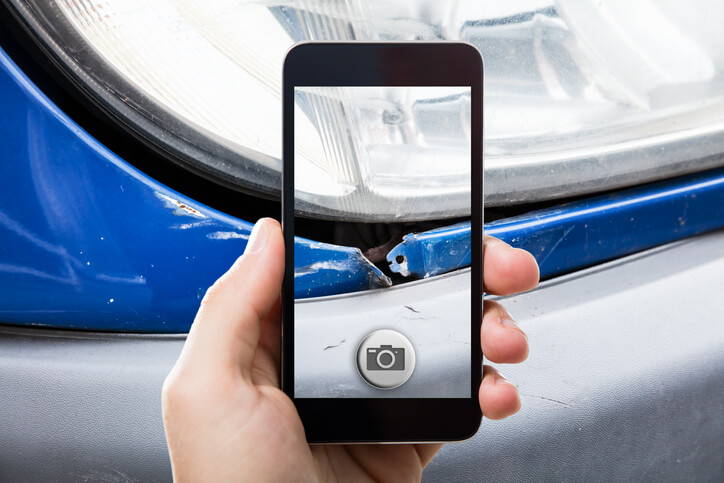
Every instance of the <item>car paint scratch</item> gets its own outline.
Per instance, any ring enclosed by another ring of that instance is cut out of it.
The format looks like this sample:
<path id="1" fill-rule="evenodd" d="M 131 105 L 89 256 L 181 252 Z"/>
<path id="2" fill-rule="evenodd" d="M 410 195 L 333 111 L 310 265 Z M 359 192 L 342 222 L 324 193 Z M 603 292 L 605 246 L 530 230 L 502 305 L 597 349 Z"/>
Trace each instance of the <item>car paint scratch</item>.
<path id="1" fill-rule="evenodd" d="M 181 216 L 190 216 L 201 219 L 206 218 L 206 215 L 186 204 L 163 193 L 155 192 L 156 196 L 163 201 L 166 207 L 172 210 L 174 215 Z"/>
<path id="2" fill-rule="evenodd" d="M 342 344 L 346 342 L 346 340 L 345 339 L 341 339 L 337 344 L 327 346 L 322 350 L 325 351 L 329 349 L 335 348 Z"/>
<path id="3" fill-rule="evenodd" d="M 522 393 L 521 391 L 520 395 L 526 397 L 531 397 L 555 403 L 555 404 L 560 405 L 567 408 L 574 408 L 574 405 L 559 400 L 537 395 L 526 393 Z"/>

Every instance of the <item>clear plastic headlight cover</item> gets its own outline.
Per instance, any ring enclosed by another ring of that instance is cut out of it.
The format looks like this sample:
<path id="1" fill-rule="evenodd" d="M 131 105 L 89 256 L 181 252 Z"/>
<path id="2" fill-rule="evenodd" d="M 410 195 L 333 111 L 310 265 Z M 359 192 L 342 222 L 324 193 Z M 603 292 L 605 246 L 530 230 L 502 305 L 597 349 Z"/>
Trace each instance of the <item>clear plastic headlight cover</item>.
<path id="1" fill-rule="evenodd" d="M 166 151 L 175 160 L 231 186 L 276 195 L 280 184 L 281 124 L 280 80 L 283 57 L 293 43 L 305 40 L 360 40 L 364 41 L 455 40 L 470 42 L 479 48 L 485 61 L 485 193 L 488 206 L 544 200 L 625 186 L 724 164 L 724 32 L 718 19 L 724 18 L 724 3 L 719 0 L 675 1 L 502 0 L 300 1 L 188 0 L 66 0 L 55 2 L 28 0 L 0 0 L 10 4 L 19 17 L 85 92 L 139 135 Z M 408 195 L 419 201 L 394 214 L 400 221 L 455 217 L 464 214 L 453 171 L 445 171 L 442 148 L 446 135 L 459 136 L 440 126 L 421 127 L 416 120 L 415 101 L 387 100 L 365 112 L 392 132 L 405 122 L 409 139 L 434 138 L 436 142 L 415 146 L 429 172 L 419 174 L 439 181 Z M 331 196 L 320 196 L 310 215 L 371 222 L 375 216 L 355 212 L 352 204 L 344 214 Z M 433 95 L 416 103 L 433 103 L 449 117 L 464 113 L 464 99 L 449 102 Z M 319 132 L 335 124 L 334 107 L 316 107 Z M 330 162 L 314 161 L 330 180 L 337 176 Z M 387 173 L 389 180 L 407 176 L 402 162 L 398 173 Z M 394 156 L 394 145 L 382 143 L 373 149 L 390 149 L 384 156 Z M 352 167 L 354 159 L 340 160 Z"/>

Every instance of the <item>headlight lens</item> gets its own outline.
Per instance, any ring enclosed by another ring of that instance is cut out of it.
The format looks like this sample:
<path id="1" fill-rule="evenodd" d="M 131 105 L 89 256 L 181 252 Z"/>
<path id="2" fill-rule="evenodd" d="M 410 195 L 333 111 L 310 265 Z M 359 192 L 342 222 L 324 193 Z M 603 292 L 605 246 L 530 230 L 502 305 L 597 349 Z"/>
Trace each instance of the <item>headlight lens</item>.
<path id="1" fill-rule="evenodd" d="M 304 40 L 464 40 L 480 48 L 486 65 L 485 106 L 486 203 L 490 205 L 543 200 L 624 186 L 724 164 L 724 33 L 717 20 L 724 17 L 724 3 L 717 0 L 686 2 L 655 2 L 558 0 L 554 1 L 335 1 L 129 0 L 65 0 L 57 2 L 9 0 L 21 17 L 83 88 L 132 129 L 194 168 L 235 186 L 270 194 L 278 193 L 281 148 L 280 83 L 283 55 L 294 42 Z M 461 216 L 466 202 L 456 202 L 459 183 L 444 171 L 439 183 L 414 193 L 417 202 L 393 214 L 400 221 Z M 333 212 L 321 202 L 309 214 L 370 222 L 374 215 Z M 436 146 L 422 146 L 416 152 L 424 159 L 434 159 Z M 395 120 L 385 105 L 375 111 L 381 123 Z M 435 163 L 425 163 L 431 178 L 442 168 Z M 464 105 L 444 106 L 457 113 Z M 390 176 L 405 177 L 404 167 Z"/>
<path id="2" fill-rule="evenodd" d="M 438 218 L 469 215 L 470 200 L 470 142 L 471 110 L 470 87 L 434 87 L 295 87 L 295 209 L 298 213 L 337 218 L 388 221 L 402 218 L 409 219 L 419 213 Z"/>

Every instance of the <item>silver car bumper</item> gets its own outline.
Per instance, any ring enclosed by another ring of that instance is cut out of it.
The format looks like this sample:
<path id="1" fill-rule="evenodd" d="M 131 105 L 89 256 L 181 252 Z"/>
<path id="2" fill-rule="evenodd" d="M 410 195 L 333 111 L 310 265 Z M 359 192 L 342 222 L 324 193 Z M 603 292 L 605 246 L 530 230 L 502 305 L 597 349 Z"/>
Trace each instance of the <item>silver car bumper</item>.
<path id="1" fill-rule="evenodd" d="M 478 435 L 464 443 L 447 445 L 425 471 L 425 480 L 515 481 L 530 480 L 582 481 L 643 480 L 724 480 L 724 231 L 668 245 L 546 282 L 532 293 L 500 299 L 528 333 L 531 347 L 530 360 L 519 366 L 500 366 L 501 371 L 519 387 L 524 405 L 520 413 L 504 421 L 484 420 Z M 5 327 L 0 328 L 0 481 L 167 481 L 171 478 L 160 413 L 160 387 L 183 344 L 183 337 L 118 335 Z"/>

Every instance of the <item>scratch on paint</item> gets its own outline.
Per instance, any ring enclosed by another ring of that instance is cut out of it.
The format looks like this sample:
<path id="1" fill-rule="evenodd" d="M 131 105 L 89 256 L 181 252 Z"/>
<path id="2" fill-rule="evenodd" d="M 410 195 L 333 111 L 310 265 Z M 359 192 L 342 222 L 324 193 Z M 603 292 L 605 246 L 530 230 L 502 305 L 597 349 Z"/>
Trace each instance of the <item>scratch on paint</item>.
<path id="1" fill-rule="evenodd" d="M 246 234 L 237 232 L 225 231 L 220 231 L 216 232 L 207 234 L 207 238 L 212 239 L 218 240 L 237 239 L 244 239 L 248 240 L 250 235 Z"/>
<path id="2" fill-rule="evenodd" d="M 542 396 L 524 393 L 520 393 L 521 396 L 532 397 L 551 402 L 563 406 L 567 408 L 573 408 L 574 406 L 570 404 L 566 403 L 562 401 Z"/>
<path id="3" fill-rule="evenodd" d="M 173 198 L 162 193 L 156 192 L 156 196 L 163 201 L 166 207 L 173 210 L 173 214 L 179 216 L 191 216 L 197 218 L 206 218 L 206 215 L 191 207 Z"/>
<path id="4" fill-rule="evenodd" d="M 332 348 L 335 348 L 342 344 L 346 342 L 345 338 L 344 340 L 343 338 L 340 342 L 334 345 L 329 345 L 324 348 L 323 351 L 325 351 Z"/>
<path id="5" fill-rule="evenodd" d="M 568 227 L 564 232 L 558 239 L 550 248 L 543 259 L 539 261 L 539 266 L 542 266 L 545 262 L 567 236 L 575 227 L 575 225 L 571 225 L 573 226 Z"/>

